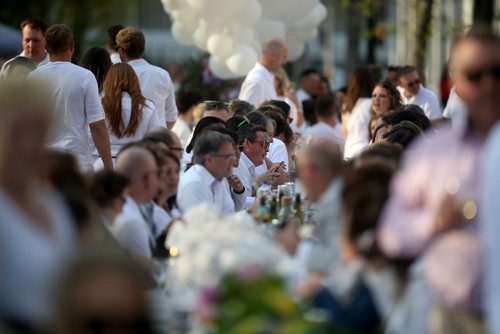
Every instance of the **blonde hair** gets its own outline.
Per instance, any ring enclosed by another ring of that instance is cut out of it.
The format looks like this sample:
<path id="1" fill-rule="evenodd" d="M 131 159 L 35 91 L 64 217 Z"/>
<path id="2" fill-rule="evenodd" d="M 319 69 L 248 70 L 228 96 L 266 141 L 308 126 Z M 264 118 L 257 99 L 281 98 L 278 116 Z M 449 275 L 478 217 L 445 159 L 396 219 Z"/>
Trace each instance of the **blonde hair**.
<path id="1" fill-rule="evenodd" d="M 278 96 L 284 96 L 285 92 L 289 90 L 291 84 L 286 72 L 281 66 L 275 73 L 275 78 L 279 83 L 276 90 Z"/>

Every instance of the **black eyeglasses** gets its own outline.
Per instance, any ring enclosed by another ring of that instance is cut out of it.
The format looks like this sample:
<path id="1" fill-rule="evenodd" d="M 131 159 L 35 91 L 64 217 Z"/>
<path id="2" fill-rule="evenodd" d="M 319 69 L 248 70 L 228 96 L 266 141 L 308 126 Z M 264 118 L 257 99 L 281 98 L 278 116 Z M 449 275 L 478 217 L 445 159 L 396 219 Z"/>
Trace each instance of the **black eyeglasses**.
<path id="1" fill-rule="evenodd" d="M 478 69 L 474 69 L 464 70 L 465 77 L 471 82 L 473 83 L 477 83 L 481 81 L 483 77 L 489 75 L 492 79 L 496 80 L 500 80 L 500 65 L 495 65 L 488 68 Z"/>
<path id="2" fill-rule="evenodd" d="M 209 100 L 203 102 L 205 106 L 205 110 L 226 109 L 228 109 L 229 105 L 229 103 L 222 101 Z"/>

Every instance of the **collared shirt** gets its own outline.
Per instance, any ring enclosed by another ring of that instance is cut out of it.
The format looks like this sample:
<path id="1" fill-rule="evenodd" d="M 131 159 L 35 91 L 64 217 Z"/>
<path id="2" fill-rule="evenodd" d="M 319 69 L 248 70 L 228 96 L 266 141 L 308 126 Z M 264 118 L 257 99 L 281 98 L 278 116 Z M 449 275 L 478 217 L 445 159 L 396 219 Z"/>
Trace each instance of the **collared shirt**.
<path id="1" fill-rule="evenodd" d="M 477 220 L 466 221 L 465 224 L 437 235 L 434 233 L 435 220 L 443 200 L 448 193 L 458 191 L 454 197 L 459 204 L 472 200 L 477 201 L 481 193 L 483 142 L 464 127 L 460 129 L 444 126 L 440 131 L 419 139 L 405 155 L 400 171 L 395 176 L 391 185 L 391 196 L 380 218 L 380 228 L 378 237 L 380 245 L 387 255 L 395 257 L 412 257 L 423 256 L 426 276 L 442 304 L 449 307 L 479 312 L 481 309 L 479 288 L 482 274 L 482 255 Z"/>
<path id="2" fill-rule="evenodd" d="M 245 153 L 241 153 L 238 167 L 234 169 L 234 174 L 238 176 L 245 188 L 246 200 L 245 209 L 250 207 L 254 204 L 255 197 L 252 197 L 252 192 L 255 182 L 256 174 L 255 170 L 255 166 L 251 160 L 247 157 Z"/>
<path id="3" fill-rule="evenodd" d="M 93 163 L 91 141 L 89 129 L 89 125 L 105 118 L 104 113 L 99 96 L 97 82 L 92 72 L 69 62 L 59 61 L 49 63 L 39 67 L 29 74 L 29 78 L 35 78 L 45 82 L 52 88 L 57 121 L 62 122 L 56 128 L 48 142 L 49 146 L 58 149 L 68 151 L 75 155 L 82 171 L 93 171 Z"/>
<path id="4" fill-rule="evenodd" d="M 418 94 L 408 98 L 404 94 L 404 89 L 398 86 L 398 90 L 400 91 L 402 99 L 403 104 L 414 104 L 419 106 L 423 110 L 426 115 L 431 121 L 442 117 L 442 110 L 438 99 L 435 93 L 429 89 L 421 85 Z"/>
<path id="5" fill-rule="evenodd" d="M 270 143 L 269 150 L 267 156 L 274 164 L 284 162 L 284 170 L 286 171 L 288 170 L 289 162 L 288 150 L 284 142 L 277 138 L 273 138 L 273 142 Z M 267 171 L 267 167 L 264 162 L 262 165 L 255 167 L 255 175 L 258 176 L 263 174 Z"/>
<path id="6" fill-rule="evenodd" d="M 239 98 L 252 104 L 256 107 L 260 106 L 265 101 L 275 99 L 277 98 L 274 82 L 274 74 L 258 62 L 247 75 L 241 87 Z"/>
<path id="7" fill-rule="evenodd" d="M 303 134 L 303 138 L 307 139 L 309 137 L 316 139 L 324 139 L 334 143 L 338 144 L 342 153 L 344 149 L 345 140 L 341 132 L 341 128 L 340 123 L 333 127 L 326 123 L 320 121 L 314 125 L 306 130 Z"/>
<path id="8" fill-rule="evenodd" d="M 166 127 L 166 122 L 175 122 L 177 118 L 178 112 L 175 100 L 175 93 L 171 78 L 168 72 L 160 67 L 149 64 L 145 59 L 135 59 L 128 62 L 128 63 L 134 70 L 138 77 L 142 93 L 146 98 L 152 101 L 155 105 L 159 118 Z"/>
<path id="9" fill-rule="evenodd" d="M 183 148 L 187 147 L 192 137 L 192 130 L 188 123 L 179 117 L 172 129 L 172 130 L 178 137 L 180 141 Z"/>
<path id="10" fill-rule="evenodd" d="M 177 202 L 182 212 L 186 212 L 193 207 L 203 203 L 214 205 L 222 214 L 229 214 L 235 212 L 235 207 L 229 191 L 229 186 L 226 179 L 217 180 L 203 165 L 196 164 L 181 176 L 178 188 L 177 197 Z"/>
<path id="11" fill-rule="evenodd" d="M 18 57 L 26 57 L 25 55 L 25 51 L 22 51 L 19 55 L 6 61 L 2 66 L 1 70 L 0 71 L 0 78 L 6 76 L 7 74 L 8 69 L 11 63 Z M 48 53 L 47 52 L 44 58 L 37 66 L 38 67 L 49 63 L 50 61 L 50 57 Z"/>
<path id="12" fill-rule="evenodd" d="M 349 159 L 353 158 L 367 148 L 369 144 L 369 124 L 371 117 L 370 111 L 371 105 L 371 98 L 359 98 L 353 108 L 347 123 L 347 135 L 344 148 L 344 158 Z"/>
<path id="13" fill-rule="evenodd" d="M 114 223 L 109 228 L 111 232 L 118 241 L 122 247 L 128 250 L 133 254 L 143 256 L 147 258 L 151 258 L 151 249 L 150 240 L 151 230 L 144 218 L 140 205 L 134 201 L 131 197 L 128 197 L 123 207 L 122 211 L 115 219 Z"/>

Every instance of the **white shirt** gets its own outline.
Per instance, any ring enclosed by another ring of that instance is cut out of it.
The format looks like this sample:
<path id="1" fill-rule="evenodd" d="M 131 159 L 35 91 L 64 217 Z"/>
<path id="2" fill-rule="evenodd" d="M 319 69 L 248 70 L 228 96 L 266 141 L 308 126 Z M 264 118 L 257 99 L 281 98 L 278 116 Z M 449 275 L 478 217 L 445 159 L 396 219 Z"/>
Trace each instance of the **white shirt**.
<path id="1" fill-rule="evenodd" d="M 73 153 L 76 157 L 82 170 L 85 171 L 93 170 L 92 148 L 90 144 L 92 139 L 89 136 L 89 125 L 96 122 L 104 119 L 104 114 L 99 96 L 97 82 L 92 72 L 69 62 L 61 62 L 51 62 L 38 68 L 29 74 L 29 78 L 36 78 L 45 81 L 53 90 L 55 106 L 56 122 L 61 123 L 55 125 L 53 133 L 48 143 L 51 147 Z"/>
<path id="2" fill-rule="evenodd" d="M 234 169 L 233 174 L 238 176 L 245 188 L 245 194 L 246 198 L 245 209 L 249 208 L 254 204 L 255 197 L 252 197 L 252 193 L 253 187 L 255 183 L 256 173 L 256 168 L 252 161 L 242 152 L 240 158 L 238 167 Z"/>
<path id="3" fill-rule="evenodd" d="M 192 136 L 192 130 L 188 123 L 182 119 L 178 118 L 175 124 L 172 129 L 172 130 L 178 137 L 180 141 L 183 148 L 186 148 L 188 145 Z"/>
<path id="4" fill-rule="evenodd" d="M 277 98 L 274 82 L 274 74 L 262 65 L 257 62 L 250 72 L 247 75 L 241 87 L 239 98 L 252 104 L 256 107 L 260 106 L 265 101 L 275 99 Z"/>
<path id="5" fill-rule="evenodd" d="M 451 91 L 445 108 L 443 112 L 443 117 L 446 118 L 451 119 L 452 125 L 455 127 L 460 127 L 467 122 L 467 107 L 463 101 L 456 93 L 455 87 L 453 87 Z"/>
<path id="6" fill-rule="evenodd" d="M 484 241 L 485 257 L 485 288 L 483 294 L 486 302 L 485 306 L 488 326 L 491 334 L 496 334 L 500 333 L 500 288 L 499 284 L 500 276 L 500 264 L 499 260 L 500 250 L 500 244 L 499 240 L 500 232 L 500 226 L 499 222 L 500 212 L 500 207 L 498 201 L 500 194 L 500 176 L 498 172 L 498 168 L 500 161 L 500 128 L 497 123 L 488 140 L 485 153 L 484 184 L 483 183 L 484 190 L 482 196 L 483 206 L 480 206 L 483 221 L 481 233 Z"/>
<path id="7" fill-rule="evenodd" d="M 347 125 L 347 135 L 344 148 L 344 159 L 350 159 L 357 155 L 369 146 L 369 124 L 371 117 L 370 111 L 371 105 L 371 98 L 359 98 L 352 110 Z"/>
<path id="8" fill-rule="evenodd" d="M 147 132 L 164 125 L 160 120 L 154 109 L 154 104 L 147 99 L 143 108 L 141 111 L 141 115 L 139 123 L 134 135 L 128 137 L 126 136 L 119 138 L 113 133 L 109 127 L 108 127 L 111 146 L 111 152 L 113 157 L 115 157 L 124 145 L 133 142 L 141 140 Z M 126 128 L 129 124 L 131 116 L 132 102 L 131 98 L 128 93 L 124 92 L 122 95 L 122 116 L 123 126 L 122 130 Z M 94 152 L 96 155 L 97 151 Z"/>
<path id="9" fill-rule="evenodd" d="M 220 180 L 216 180 L 210 172 L 202 165 L 196 164 L 181 176 L 178 188 L 177 197 L 177 202 L 180 208 L 183 212 L 187 212 L 191 208 L 203 203 L 211 204 L 222 214 L 229 214 L 235 212 L 235 206 L 230 194 L 227 180 L 224 178 Z"/>
<path id="10" fill-rule="evenodd" d="M 114 223 L 109 228 L 111 232 L 118 241 L 122 247 L 128 250 L 133 254 L 143 256 L 147 258 L 151 258 L 151 251 L 150 242 L 151 230 L 142 213 L 139 205 L 130 197 L 128 197 L 123 207 L 122 211 L 115 219 Z"/>
<path id="11" fill-rule="evenodd" d="M 299 88 L 297 92 L 297 98 L 299 103 L 302 104 L 302 102 L 306 100 L 311 99 L 311 95 L 301 88 Z"/>
<path id="12" fill-rule="evenodd" d="M 324 139 L 334 143 L 338 144 L 342 153 L 344 149 L 345 140 L 341 132 L 341 127 L 338 122 L 335 127 L 333 127 L 326 123 L 320 121 L 309 128 L 304 132 L 302 136 L 306 140 L 310 137 L 316 139 Z"/>
<path id="13" fill-rule="evenodd" d="M 0 78 L 5 76 L 7 75 L 7 71 L 11 62 L 15 60 L 18 57 L 26 57 L 24 49 L 19 55 L 6 61 L 2 66 L 1 70 L 0 71 Z M 38 67 L 39 67 L 46 64 L 50 62 L 49 54 L 47 52 L 44 58 L 37 66 Z"/>
<path id="14" fill-rule="evenodd" d="M 77 245 L 76 234 L 73 228 L 73 222 L 61 197 L 55 192 L 40 189 L 39 193 L 35 194 L 47 211 L 52 227 L 51 235 L 42 231 L 38 224 L 11 200 L 7 194 L 0 190 L 0 266 L 1 270 L 0 279 L 0 315 L 8 317 L 15 317 L 36 324 L 49 320 L 53 300 L 52 285 L 66 265 Z"/>
<path id="15" fill-rule="evenodd" d="M 119 53 L 116 53 L 114 52 L 110 54 L 110 58 L 113 65 L 114 64 L 121 63 L 122 62 Z"/>
<path id="16" fill-rule="evenodd" d="M 438 119 L 442 117 L 442 112 L 439 101 L 435 93 L 421 85 L 418 94 L 409 98 L 404 95 L 404 89 L 398 86 L 398 90 L 400 91 L 402 99 L 403 104 L 413 104 L 417 105 L 422 108 L 427 117 L 431 120 Z"/>
<path id="17" fill-rule="evenodd" d="M 166 122 L 175 122 L 177 118 L 178 112 L 175 100 L 175 93 L 171 78 L 168 72 L 160 67 L 149 64 L 145 59 L 137 59 L 127 62 L 134 70 L 138 77 L 142 93 L 146 98 L 152 101 L 155 105 L 159 118 L 166 127 Z"/>

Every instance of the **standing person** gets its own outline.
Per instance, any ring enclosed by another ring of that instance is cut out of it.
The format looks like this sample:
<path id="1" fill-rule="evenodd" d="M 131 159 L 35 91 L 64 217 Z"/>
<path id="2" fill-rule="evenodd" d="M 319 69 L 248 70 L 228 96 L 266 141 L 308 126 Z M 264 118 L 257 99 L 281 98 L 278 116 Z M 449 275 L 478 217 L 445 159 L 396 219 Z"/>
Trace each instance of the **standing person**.
<path id="1" fill-rule="evenodd" d="M 131 27 L 127 27 L 119 31 L 116 37 L 116 42 L 122 61 L 126 62 L 133 68 L 137 75 L 143 96 L 154 103 L 159 117 L 163 124 L 170 129 L 174 126 L 177 118 L 178 112 L 175 100 L 175 93 L 171 78 L 167 71 L 157 66 L 152 65 L 144 59 L 145 43 L 144 34 L 140 30 Z"/>
<path id="2" fill-rule="evenodd" d="M 23 50 L 19 56 L 28 58 L 30 60 L 38 66 L 41 66 L 49 62 L 49 55 L 46 50 L 46 43 L 45 36 L 47 29 L 47 24 L 41 19 L 33 17 L 34 18 L 28 18 L 22 21 L 20 25 L 22 32 L 22 44 Z M 0 76 L 4 76 L 11 63 L 16 57 L 4 63 L 0 72 Z"/>
<path id="3" fill-rule="evenodd" d="M 118 50 L 118 46 L 116 43 L 116 37 L 119 31 L 123 29 L 125 27 L 121 25 L 113 25 L 109 27 L 107 31 L 108 35 L 108 40 L 107 47 L 109 51 L 109 56 L 112 63 L 113 64 L 121 63 L 121 60 L 120 55 Z"/>
<path id="4" fill-rule="evenodd" d="M 131 66 L 125 63 L 112 65 L 104 83 L 102 103 L 106 117 L 109 133 L 112 157 L 116 157 L 123 146 L 128 143 L 141 140 L 146 133 L 162 125 L 154 110 L 154 104 L 150 101 L 144 98 L 141 92 L 137 77 Z M 96 162 L 95 166 L 96 168 L 102 163 Z"/>
<path id="5" fill-rule="evenodd" d="M 319 93 L 321 84 L 321 75 L 316 69 L 312 68 L 308 68 L 301 72 L 300 77 L 300 87 L 297 92 L 297 96 L 299 104 L 303 105 L 302 104 L 305 100 L 313 99 L 317 97 Z"/>
<path id="6" fill-rule="evenodd" d="M 274 72 L 278 70 L 281 66 L 285 64 L 288 52 L 287 47 L 281 39 L 272 39 L 264 44 L 262 55 L 251 71 L 247 75 L 241 87 L 239 98 L 241 100 L 247 101 L 257 107 L 265 101 L 268 100 L 276 99 L 277 96 L 275 88 L 275 77 Z"/>
<path id="7" fill-rule="evenodd" d="M 435 93 L 422 85 L 417 69 L 413 66 L 404 66 L 399 69 L 399 84 L 398 88 L 401 93 L 403 104 L 415 104 L 422 108 L 427 116 L 432 121 L 442 117 L 442 112 L 439 101 Z"/>
<path id="8" fill-rule="evenodd" d="M 83 68 L 87 69 L 93 73 L 97 81 L 98 85 L 99 94 L 103 93 L 102 92 L 103 86 L 107 74 L 112 64 L 108 53 L 105 48 L 96 47 L 92 47 L 85 53 L 80 63 Z"/>
<path id="9" fill-rule="evenodd" d="M 346 139 L 344 153 L 344 158 L 349 160 L 368 147 L 370 139 L 369 132 L 371 98 L 373 89 L 375 85 L 371 72 L 368 68 L 362 67 L 358 67 L 351 75 L 348 85 L 348 90 L 344 102 L 342 113 L 342 123 Z"/>
<path id="10" fill-rule="evenodd" d="M 383 252 L 392 257 L 407 258 L 423 256 L 425 274 L 438 299 L 437 315 L 442 319 L 450 319 L 447 325 L 457 324 L 457 328 L 436 328 L 436 332 L 455 333 L 468 328 L 470 333 L 481 333 L 484 329 L 481 319 L 484 313 L 481 294 L 483 271 L 493 269 L 488 267 L 489 263 L 483 264 L 483 246 L 479 231 L 484 226 L 475 211 L 482 206 L 483 154 L 484 142 L 493 126 L 500 118 L 500 82 L 498 76 L 500 53 L 500 37 L 487 28 L 474 27 L 451 47 L 450 69 L 457 93 L 461 96 L 468 109 L 468 122 L 461 128 L 445 127 L 436 133 L 429 134 L 426 139 L 417 141 L 406 154 L 401 168 L 392 183 L 391 196 L 381 217 L 378 240 Z"/>
<path id="11" fill-rule="evenodd" d="M 70 63 L 74 52 L 74 43 L 72 31 L 66 25 L 57 24 L 50 27 L 46 34 L 47 48 L 50 54 L 50 62 L 30 73 L 29 77 L 43 80 L 52 88 L 56 107 L 55 110 L 59 119 L 63 124 L 56 130 L 48 142 L 51 147 L 73 153 L 77 157 L 81 171 L 89 171 L 93 170 L 92 150 L 90 146 L 90 139 L 88 133 L 89 126 L 92 139 L 98 152 L 102 159 L 105 168 L 112 169 L 112 160 L 108 133 L 104 118 L 104 114 L 99 98 L 97 82 L 92 72 Z"/>
<path id="12" fill-rule="evenodd" d="M 318 121 L 317 123 L 304 132 L 303 136 L 306 140 L 309 136 L 314 139 L 324 139 L 336 144 L 340 147 L 340 152 L 343 152 L 345 140 L 342 135 L 340 126 L 337 122 L 338 117 L 336 101 L 333 95 L 329 96 L 328 95 L 317 98 L 315 111 Z"/>
<path id="13" fill-rule="evenodd" d="M 292 120 L 290 125 L 293 131 L 297 133 L 302 133 L 306 128 L 304 116 L 302 109 L 302 105 L 299 101 L 296 92 L 291 89 L 291 84 L 285 70 L 281 67 L 275 74 L 275 87 L 277 94 L 277 99 L 284 101 L 290 106 L 290 117 Z"/>

